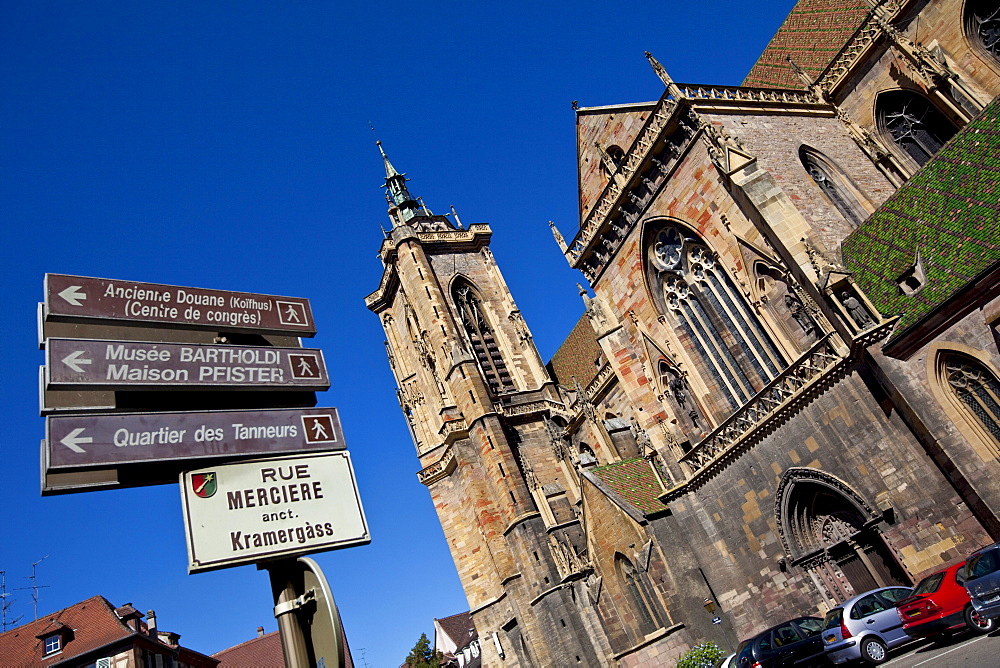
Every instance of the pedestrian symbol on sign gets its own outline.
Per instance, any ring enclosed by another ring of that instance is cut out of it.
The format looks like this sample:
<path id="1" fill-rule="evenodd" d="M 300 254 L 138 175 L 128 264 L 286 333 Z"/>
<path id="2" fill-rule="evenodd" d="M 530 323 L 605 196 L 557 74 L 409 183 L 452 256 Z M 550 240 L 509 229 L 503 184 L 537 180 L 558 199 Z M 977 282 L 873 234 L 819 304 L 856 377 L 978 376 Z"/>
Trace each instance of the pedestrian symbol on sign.
<path id="1" fill-rule="evenodd" d="M 308 416 L 302 416 L 303 425 L 305 432 L 305 439 L 307 443 L 336 442 L 337 439 L 333 429 L 333 421 L 331 415 L 310 415 Z"/>
<path id="2" fill-rule="evenodd" d="M 304 305 L 300 303 L 294 302 L 276 301 L 277 310 L 280 323 L 284 325 L 290 325 L 303 326 L 307 325 Z"/>
<path id="3" fill-rule="evenodd" d="M 289 360 L 292 370 L 292 377 L 298 379 L 319 378 L 319 366 L 317 356 L 308 354 L 289 354 Z"/>

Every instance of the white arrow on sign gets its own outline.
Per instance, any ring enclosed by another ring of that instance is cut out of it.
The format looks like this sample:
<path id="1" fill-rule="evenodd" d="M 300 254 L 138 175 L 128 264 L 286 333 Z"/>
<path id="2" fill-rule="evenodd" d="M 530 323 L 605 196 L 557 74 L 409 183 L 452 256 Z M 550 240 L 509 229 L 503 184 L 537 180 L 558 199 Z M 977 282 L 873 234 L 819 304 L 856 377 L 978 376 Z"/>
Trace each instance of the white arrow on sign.
<path id="1" fill-rule="evenodd" d="M 83 286 L 70 286 L 59 293 L 60 298 L 61 297 L 70 304 L 74 306 L 81 306 L 81 300 L 85 300 L 88 296 L 79 289 Z"/>
<path id="2" fill-rule="evenodd" d="M 83 453 L 87 452 L 83 448 L 79 447 L 79 443 L 93 443 L 93 437 L 83 437 L 79 436 L 85 431 L 85 428 L 77 428 L 72 431 L 66 436 L 60 442 L 75 452 L 79 453 Z"/>
<path id="3" fill-rule="evenodd" d="M 84 372 L 84 369 L 79 365 L 88 365 L 92 364 L 92 360 L 83 358 L 80 357 L 85 354 L 85 351 L 75 351 L 63 359 L 62 362 L 78 373 Z"/>

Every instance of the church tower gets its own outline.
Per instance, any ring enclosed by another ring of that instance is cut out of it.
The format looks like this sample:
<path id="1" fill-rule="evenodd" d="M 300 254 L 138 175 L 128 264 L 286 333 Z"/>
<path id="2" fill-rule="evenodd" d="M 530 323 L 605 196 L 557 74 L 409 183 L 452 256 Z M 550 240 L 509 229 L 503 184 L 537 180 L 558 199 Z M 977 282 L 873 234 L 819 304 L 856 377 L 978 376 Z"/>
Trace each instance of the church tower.
<path id="1" fill-rule="evenodd" d="M 490 250 L 491 228 L 481 222 L 464 228 L 457 216 L 436 215 L 408 191 L 406 175 L 396 170 L 377 141 L 384 163 L 386 196 L 391 227 L 378 252 L 384 268 L 378 289 L 366 297 L 366 306 L 380 317 L 386 336 L 385 347 L 397 385 L 397 394 L 420 461 L 419 479 L 430 491 L 481 639 L 484 666 L 601 665 L 608 652 L 593 631 L 601 626 L 589 603 L 584 579 L 587 548 L 580 523 L 581 503 L 579 483 L 564 455 L 558 423 L 570 417 L 558 387 L 551 379 Z"/>

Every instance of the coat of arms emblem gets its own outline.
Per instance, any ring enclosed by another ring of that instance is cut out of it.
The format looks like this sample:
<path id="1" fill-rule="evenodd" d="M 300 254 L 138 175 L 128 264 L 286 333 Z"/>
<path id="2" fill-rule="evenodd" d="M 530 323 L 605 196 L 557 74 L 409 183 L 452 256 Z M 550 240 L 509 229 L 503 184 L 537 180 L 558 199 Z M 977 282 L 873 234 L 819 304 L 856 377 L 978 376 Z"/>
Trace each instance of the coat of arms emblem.
<path id="1" fill-rule="evenodd" d="M 210 498 L 217 492 L 217 485 L 216 474 L 213 472 L 201 473 L 193 474 L 191 478 L 191 483 L 194 494 L 199 497 L 204 498 Z"/>

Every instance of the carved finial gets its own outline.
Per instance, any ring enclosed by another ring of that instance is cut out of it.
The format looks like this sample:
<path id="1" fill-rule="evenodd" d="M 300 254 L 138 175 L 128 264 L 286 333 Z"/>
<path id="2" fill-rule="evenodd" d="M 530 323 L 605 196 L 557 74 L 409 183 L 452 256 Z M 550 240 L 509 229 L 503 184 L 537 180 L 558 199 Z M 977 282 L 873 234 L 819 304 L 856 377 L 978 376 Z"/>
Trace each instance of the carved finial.
<path id="1" fill-rule="evenodd" d="M 464 229 L 457 212 L 454 206 L 450 206 L 451 212 L 455 220 L 458 229 Z"/>
<path id="2" fill-rule="evenodd" d="M 549 221 L 549 225 L 556 243 L 564 254 L 567 252 L 568 248 L 564 238 L 557 228 L 553 221 Z"/>
<path id="3" fill-rule="evenodd" d="M 647 50 L 644 54 L 654 71 L 666 87 L 669 94 L 676 99 L 680 99 L 684 97 L 682 92 L 666 71 L 662 64 Z"/>
<path id="4" fill-rule="evenodd" d="M 579 105 L 577 100 L 573 100 L 572 102 L 571 100 L 571 108 L 575 111 L 579 109 Z"/>

